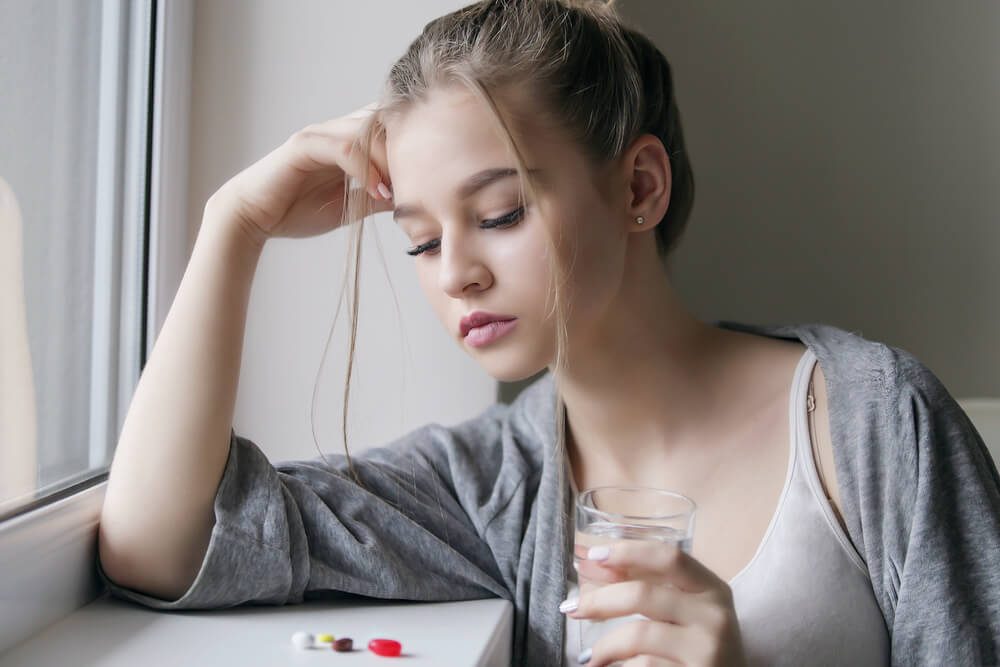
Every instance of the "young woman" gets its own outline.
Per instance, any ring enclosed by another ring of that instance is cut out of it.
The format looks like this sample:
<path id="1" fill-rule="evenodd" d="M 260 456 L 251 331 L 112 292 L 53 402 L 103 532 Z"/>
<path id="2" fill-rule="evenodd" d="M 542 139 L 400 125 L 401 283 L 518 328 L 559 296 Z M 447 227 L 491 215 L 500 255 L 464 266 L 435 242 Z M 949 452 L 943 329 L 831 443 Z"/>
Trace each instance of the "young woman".
<path id="1" fill-rule="evenodd" d="M 579 659 L 592 665 L 893 664 L 989 664 L 996 661 L 1000 610 L 1000 483 L 980 436 L 938 379 L 909 353 L 823 324 L 774 327 L 698 321 L 677 297 L 665 266 L 687 222 L 694 190 L 668 65 L 660 51 L 602 3 L 561 0 L 485 0 L 430 22 L 391 70 L 382 100 L 350 115 L 307 127 L 225 184 L 209 199 L 191 262 L 131 404 L 113 464 L 100 526 L 100 573 L 115 594 L 159 609 L 216 608 L 245 602 L 292 604 L 325 590 L 426 602 L 502 596 L 515 604 L 514 664 L 558 665 L 578 658 L 568 640 L 566 617 L 594 619 L 644 615 L 606 634 Z M 495 378 L 515 381 L 549 369 L 509 406 L 498 404 L 456 427 L 430 425 L 362 454 L 272 465 L 255 444 L 230 431 L 249 291 L 258 258 L 268 238 L 312 236 L 390 209 L 409 241 L 419 282 L 449 334 Z M 608 585 L 577 597 L 571 551 L 576 490 L 610 484 L 658 487 L 682 492 L 698 502 L 697 530 L 691 555 L 655 542 L 617 541 L 603 560 L 586 559 L 579 571 Z"/>

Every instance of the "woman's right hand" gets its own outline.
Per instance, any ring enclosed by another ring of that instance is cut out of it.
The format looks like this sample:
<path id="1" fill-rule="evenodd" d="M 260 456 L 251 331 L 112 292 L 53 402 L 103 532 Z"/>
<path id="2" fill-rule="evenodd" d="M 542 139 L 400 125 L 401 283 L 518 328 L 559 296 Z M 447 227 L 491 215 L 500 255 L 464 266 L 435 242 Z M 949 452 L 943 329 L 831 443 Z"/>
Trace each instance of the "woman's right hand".
<path id="1" fill-rule="evenodd" d="M 246 231 L 261 244 L 273 237 L 301 238 L 322 234 L 354 220 L 344 220 L 345 180 L 349 175 L 364 185 L 371 202 L 371 212 L 391 210 L 393 204 L 379 193 L 378 186 L 380 182 L 392 191 L 387 169 L 384 136 L 377 133 L 373 141 L 371 160 L 365 165 L 360 151 L 360 134 L 363 124 L 375 108 L 375 102 L 344 116 L 303 128 L 267 155 L 230 179 L 210 199 L 210 204 L 225 215 L 233 216 Z"/>

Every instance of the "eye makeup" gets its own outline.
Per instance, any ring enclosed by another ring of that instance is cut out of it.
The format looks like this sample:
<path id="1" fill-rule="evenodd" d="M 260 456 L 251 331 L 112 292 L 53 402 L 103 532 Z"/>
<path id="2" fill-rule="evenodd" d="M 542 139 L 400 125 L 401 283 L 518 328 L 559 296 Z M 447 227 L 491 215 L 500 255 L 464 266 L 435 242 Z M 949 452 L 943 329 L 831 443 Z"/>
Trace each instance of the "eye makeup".
<path id="1" fill-rule="evenodd" d="M 480 225 L 480 229 L 501 229 L 511 227 L 518 223 L 522 219 L 524 212 L 524 206 L 521 206 L 516 209 L 498 218 L 483 220 Z M 440 239 L 434 239 L 425 243 L 416 246 L 406 251 L 408 255 L 417 256 L 440 246 Z"/>

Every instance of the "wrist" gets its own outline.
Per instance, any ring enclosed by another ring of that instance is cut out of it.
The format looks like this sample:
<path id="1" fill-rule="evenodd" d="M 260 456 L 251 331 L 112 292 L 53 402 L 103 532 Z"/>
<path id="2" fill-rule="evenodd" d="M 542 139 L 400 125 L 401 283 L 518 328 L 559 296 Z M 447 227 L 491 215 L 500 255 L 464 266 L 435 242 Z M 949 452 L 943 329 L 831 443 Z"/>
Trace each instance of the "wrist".
<path id="1" fill-rule="evenodd" d="M 227 202 L 223 193 L 219 191 L 212 195 L 206 202 L 203 213 L 202 228 L 212 234 L 220 234 L 226 237 L 229 242 L 239 245 L 245 251 L 259 254 L 263 249 L 268 237 L 260 228 L 240 215 L 231 204 Z"/>

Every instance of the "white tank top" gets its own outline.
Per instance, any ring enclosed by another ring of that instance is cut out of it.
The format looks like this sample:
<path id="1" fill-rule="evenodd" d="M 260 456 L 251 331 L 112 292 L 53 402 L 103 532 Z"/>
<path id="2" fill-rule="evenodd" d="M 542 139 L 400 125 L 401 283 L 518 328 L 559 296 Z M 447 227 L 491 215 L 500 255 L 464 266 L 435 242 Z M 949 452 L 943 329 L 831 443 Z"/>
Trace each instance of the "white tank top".
<path id="1" fill-rule="evenodd" d="M 762 540 L 750 562 L 729 581 L 739 622 L 748 665 L 841 665 L 864 666 L 889 664 L 889 637 L 883 617 L 873 593 L 866 566 L 837 521 L 819 482 L 809 433 L 806 400 L 808 385 L 817 357 L 807 348 L 796 369 L 790 394 L 790 456 L 785 482 L 775 511 Z M 580 635 L 580 621 L 566 617 L 565 665 L 576 665 L 579 652 L 588 645 Z M 575 569 L 570 568 L 567 584 L 568 596 L 578 595 Z M 633 615 L 620 622 L 646 619 L 641 615 Z M 578 492 L 570 474 L 570 483 L 574 499 Z"/>

